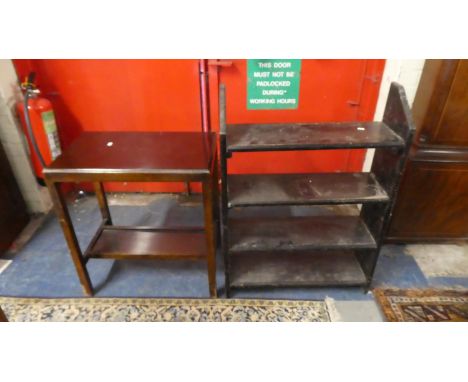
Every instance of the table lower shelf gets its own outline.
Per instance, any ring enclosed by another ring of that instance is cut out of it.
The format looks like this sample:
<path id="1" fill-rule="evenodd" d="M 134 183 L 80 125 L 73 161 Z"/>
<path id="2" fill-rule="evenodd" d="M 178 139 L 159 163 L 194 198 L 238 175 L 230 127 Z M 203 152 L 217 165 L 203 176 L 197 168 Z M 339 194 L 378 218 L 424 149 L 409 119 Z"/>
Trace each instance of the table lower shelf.
<path id="1" fill-rule="evenodd" d="M 280 287 L 303 287 L 326 286 L 362 286 L 367 285 L 367 279 L 354 253 L 348 252 L 325 251 L 321 253 L 296 253 L 288 252 L 274 253 L 258 252 L 238 253 L 230 255 L 230 286 L 234 288 Z"/>
<path id="2" fill-rule="evenodd" d="M 90 244 L 90 248 L 85 252 L 85 257 L 89 258 L 116 259 L 205 259 L 207 256 L 207 247 L 204 229 L 161 229 L 145 227 L 124 227 L 104 226 L 98 232 Z"/>

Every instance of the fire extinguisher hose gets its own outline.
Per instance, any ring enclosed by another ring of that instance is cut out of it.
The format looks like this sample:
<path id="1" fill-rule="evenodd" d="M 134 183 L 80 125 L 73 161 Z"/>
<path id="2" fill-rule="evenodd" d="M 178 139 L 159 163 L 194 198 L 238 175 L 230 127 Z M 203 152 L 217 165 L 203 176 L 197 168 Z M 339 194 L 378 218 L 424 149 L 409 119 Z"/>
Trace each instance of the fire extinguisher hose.
<path id="1" fill-rule="evenodd" d="M 26 88 L 24 96 L 24 116 L 26 124 L 26 127 L 34 150 L 38 157 L 41 164 L 42 168 L 46 168 L 45 162 L 37 144 L 32 128 L 31 123 L 28 106 L 28 102 L 30 97 L 30 94 L 33 90 L 29 88 Z"/>

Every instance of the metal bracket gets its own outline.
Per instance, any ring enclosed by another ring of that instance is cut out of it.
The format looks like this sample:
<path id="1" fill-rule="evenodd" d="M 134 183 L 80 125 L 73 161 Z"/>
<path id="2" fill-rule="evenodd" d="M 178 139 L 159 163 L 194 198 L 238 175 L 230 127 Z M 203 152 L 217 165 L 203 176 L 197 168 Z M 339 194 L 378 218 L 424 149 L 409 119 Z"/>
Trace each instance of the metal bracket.
<path id="1" fill-rule="evenodd" d="M 215 60 L 211 59 L 207 61 L 209 66 L 226 67 L 231 67 L 233 63 L 231 60 Z"/>
<path id="2" fill-rule="evenodd" d="M 360 102 L 358 101 L 352 100 L 348 100 L 346 103 L 351 107 L 356 107 L 360 106 Z"/>

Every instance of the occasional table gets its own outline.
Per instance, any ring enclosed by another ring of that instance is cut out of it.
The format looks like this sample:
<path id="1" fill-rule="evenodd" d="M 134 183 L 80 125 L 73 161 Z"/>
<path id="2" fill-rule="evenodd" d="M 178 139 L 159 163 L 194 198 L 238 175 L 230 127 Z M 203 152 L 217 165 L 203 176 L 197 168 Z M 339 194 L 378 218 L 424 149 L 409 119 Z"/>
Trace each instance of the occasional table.
<path id="1" fill-rule="evenodd" d="M 215 225 L 214 220 L 217 213 L 217 176 L 216 142 L 214 133 L 188 132 L 87 132 L 81 134 L 53 163 L 44 170 L 44 176 L 74 264 L 81 284 L 86 295 L 93 296 L 93 288 L 86 265 L 89 258 L 112 259 L 206 259 L 210 296 L 216 298 L 216 262 Z M 202 184 L 204 219 L 204 227 L 188 229 L 173 227 L 121 226 L 113 224 L 104 189 L 103 182 L 198 182 Z M 65 197 L 59 185 L 68 182 L 93 182 L 102 218 L 101 224 L 84 252 L 81 251 L 68 210 Z"/>

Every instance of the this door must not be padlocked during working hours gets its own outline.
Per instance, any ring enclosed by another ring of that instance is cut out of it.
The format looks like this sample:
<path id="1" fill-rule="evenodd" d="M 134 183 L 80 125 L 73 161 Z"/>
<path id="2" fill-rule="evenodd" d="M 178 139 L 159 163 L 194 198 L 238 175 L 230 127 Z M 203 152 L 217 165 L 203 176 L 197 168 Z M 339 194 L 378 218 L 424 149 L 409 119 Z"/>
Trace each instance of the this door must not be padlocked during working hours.
<path id="1" fill-rule="evenodd" d="M 64 149 L 83 131 L 201 131 L 201 119 L 199 60 L 13 60 L 20 79 L 31 71 L 35 71 L 38 85 L 44 97 L 49 98 L 54 107 L 61 140 Z M 290 83 L 291 94 L 297 91 L 296 97 L 289 97 L 277 108 L 265 109 L 248 107 L 248 60 L 208 60 L 209 96 L 210 119 L 212 130 L 218 132 L 218 87 L 220 83 L 226 84 L 227 98 L 227 123 L 264 123 L 372 120 L 376 104 L 385 60 L 284 60 L 300 63 L 300 74 L 296 88 Z M 248 153 L 237 155 L 230 161 L 230 172 L 274 172 L 361 171 L 365 150 L 337 150 L 300 153 L 292 152 Z M 106 185 L 108 191 L 180 191 L 183 185 L 131 183 Z M 285 66 L 283 75 L 279 74 L 273 80 L 285 78 L 294 68 Z M 267 94 L 282 97 L 274 89 Z M 251 97 L 255 96 L 255 89 L 250 88 Z M 289 107 L 296 101 L 296 107 Z"/>

